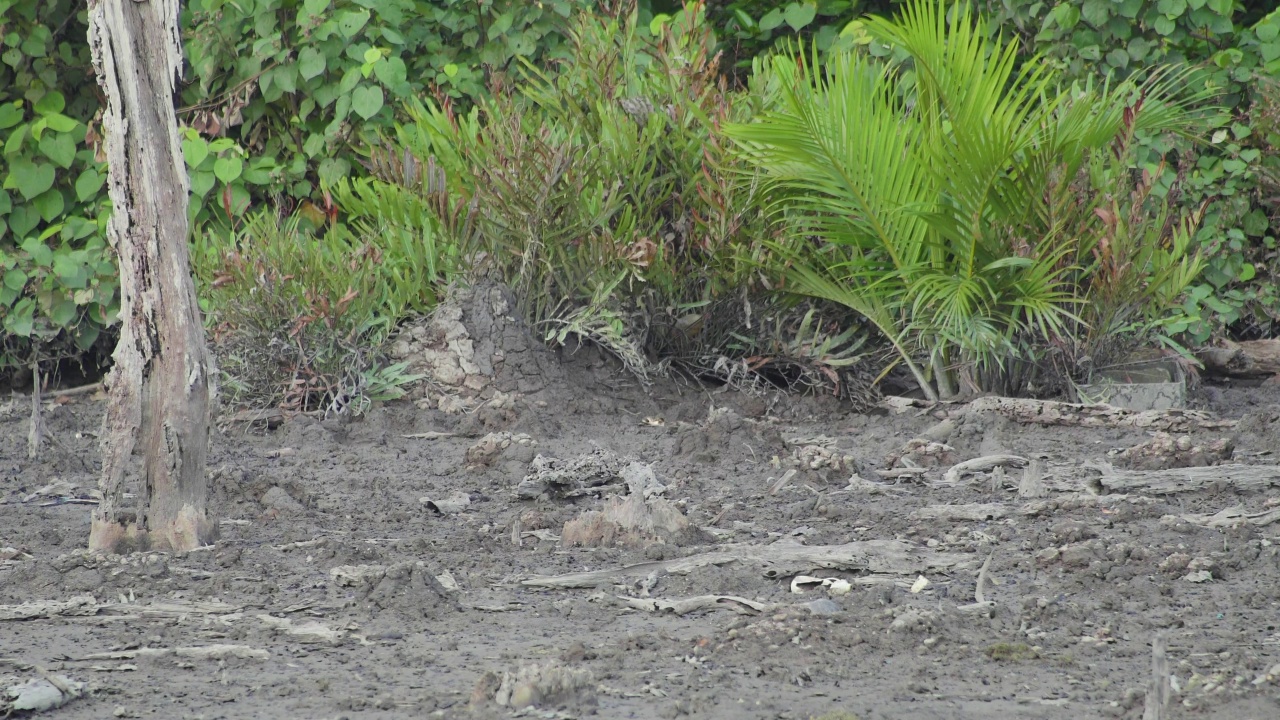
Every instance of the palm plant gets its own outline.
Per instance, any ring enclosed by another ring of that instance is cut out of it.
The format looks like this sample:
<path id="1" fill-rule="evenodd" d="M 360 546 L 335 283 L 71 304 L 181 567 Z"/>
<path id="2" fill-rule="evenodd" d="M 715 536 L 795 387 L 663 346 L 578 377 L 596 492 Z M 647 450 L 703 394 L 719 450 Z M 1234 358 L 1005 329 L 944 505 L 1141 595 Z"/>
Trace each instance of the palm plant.
<path id="1" fill-rule="evenodd" d="M 1160 70 L 1145 81 L 1065 87 L 1034 58 L 1020 64 L 1017 45 L 989 32 L 964 2 L 911 0 L 896 19 L 869 18 L 863 23 L 873 38 L 895 49 L 895 59 L 884 63 L 859 50 L 838 51 L 820 62 L 817 53 L 773 56 L 760 82 L 778 90 L 775 110 L 755 122 L 726 128 L 753 164 L 769 172 L 780 195 L 775 207 L 796 231 L 781 250 L 789 260 L 788 290 L 837 302 L 862 315 L 885 335 L 927 396 L 934 400 L 958 393 L 962 379 L 974 385 L 975 370 L 1007 369 L 1030 341 L 1055 337 L 1080 327 L 1083 271 L 1092 261 L 1086 228 L 1098 221 L 1093 209 L 1105 198 L 1089 189 L 1089 170 L 1101 160 L 1117 163 L 1127 156 L 1111 147 L 1136 132 L 1193 132 L 1198 120 L 1189 108 L 1203 96 L 1182 93 L 1188 74 Z"/>

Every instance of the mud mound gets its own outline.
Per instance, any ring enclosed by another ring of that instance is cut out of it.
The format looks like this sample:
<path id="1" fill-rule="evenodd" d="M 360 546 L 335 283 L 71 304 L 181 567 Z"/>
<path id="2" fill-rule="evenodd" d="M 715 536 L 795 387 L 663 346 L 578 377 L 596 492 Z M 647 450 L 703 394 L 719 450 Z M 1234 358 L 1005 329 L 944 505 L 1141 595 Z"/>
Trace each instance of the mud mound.
<path id="1" fill-rule="evenodd" d="M 459 288 L 443 301 L 430 316 L 403 329 L 392 345 L 391 354 L 396 360 L 407 362 L 409 372 L 427 376 L 416 394 L 420 407 L 432 406 L 446 411 L 472 409 L 497 394 L 533 395 L 566 382 L 566 375 L 555 354 L 536 338 L 522 321 L 514 315 L 515 302 L 509 288 L 488 281 L 469 288 Z"/>

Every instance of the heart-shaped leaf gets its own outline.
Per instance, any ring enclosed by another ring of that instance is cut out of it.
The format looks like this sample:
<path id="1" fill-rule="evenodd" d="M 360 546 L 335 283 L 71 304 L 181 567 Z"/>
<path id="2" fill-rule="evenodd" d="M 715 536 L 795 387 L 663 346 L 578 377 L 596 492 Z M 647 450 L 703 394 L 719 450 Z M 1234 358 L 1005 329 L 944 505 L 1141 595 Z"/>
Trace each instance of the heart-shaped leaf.
<path id="1" fill-rule="evenodd" d="M 306 47 L 299 52 L 298 63 L 299 72 L 304 81 L 320 75 L 326 68 L 326 58 L 322 53 L 315 49 L 310 47 Z"/>
<path id="2" fill-rule="evenodd" d="M 809 4 L 791 3 L 785 10 L 783 14 L 783 18 L 788 25 L 795 31 L 799 31 L 810 24 L 816 16 L 816 7 Z"/>
<path id="3" fill-rule="evenodd" d="M 20 105 L 20 101 L 15 101 L 10 103 L 0 104 L 0 129 L 6 129 L 20 123 L 25 117 Z"/>
<path id="4" fill-rule="evenodd" d="M 184 139 L 182 143 L 183 154 L 188 167 L 193 168 L 197 168 L 202 164 L 209 154 L 209 147 L 207 141 L 198 136 Z"/>
<path id="5" fill-rule="evenodd" d="M 25 199 L 29 201 L 48 190 L 52 186 L 55 179 L 55 171 L 53 167 L 46 164 L 33 162 L 26 158 L 19 157 L 12 160 L 10 168 L 10 178 L 15 186 Z"/>
<path id="6" fill-rule="evenodd" d="M 40 152 L 59 166 L 65 169 L 70 167 L 75 158 L 76 146 L 70 135 L 59 133 L 57 134 L 45 134 L 40 140 L 38 147 Z"/>
<path id="7" fill-rule="evenodd" d="M 218 158 L 214 165 L 213 171 L 218 180 L 229 184 L 239 178 L 243 170 L 243 162 L 240 158 L 233 156 L 227 156 Z"/>
<path id="8" fill-rule="evenodd" d="M 352 94 L 351 108 L 365 120 L 369 120 L 383 108 L 384 96 L 382 89 L 376 86 L 363 86 L 355 89 Z"/>
<path id="9" fill-rule="evenodd" d="M 77 198 L 80 202 L 85 202 L 97 195 L 104 183 L 105 177 L 92 168 L 88 168 L 82 172 L 80 176 L 76 179 L 75 187 Z"/>
<path id="10" fill-rule="evenodd" d="M 56 189 L 51 189 L 37 197 L 32 201 L 32 205 L 46 222 L 51 222 L 61 214 L 65 207 L 65 202 L 60 190 Z"/>

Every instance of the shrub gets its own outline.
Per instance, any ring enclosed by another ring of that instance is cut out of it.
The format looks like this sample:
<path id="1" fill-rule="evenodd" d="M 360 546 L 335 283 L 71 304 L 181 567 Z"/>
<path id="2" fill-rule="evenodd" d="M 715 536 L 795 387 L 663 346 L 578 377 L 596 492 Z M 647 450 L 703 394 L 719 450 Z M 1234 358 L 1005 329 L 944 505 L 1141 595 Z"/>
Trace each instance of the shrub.
<path id="1" fill-rule="evenodd" d="M 104 242 L 107 211 L 104 164 L 95 157 L 97 139 L 89 124 L 97 108 L 88 49 L 86 12 L 71 0 L 32 3 L 0 0 L 0 38 L 6 48 L 0 58 L 0 195 L 0 369 L 80 357 L 99 343 L 100 334 L 117 320 L 118 302 L 114 255 Z"/>
<path id="2" fill-rule="evenodd" d="M 728 127 L 750 160 L 770 172 L 785 200 L 779 206 L 798 231 L 785 249 L 795 263 L 788 275 L 791 290 L 845 304 L 878 327 L 929 397 L 947 397 L 963 389 L 1018 391 L 1026 382 L 1023 365 L 1041 348 L 1074 334 L 1085 324 L 1080 309 L 1090 294 L 1090 276 L 1115 259 L 1115 281 L 1144 288 L 1149 295 L 1136 300 L 1144 311 L 1179 295 L 1199 267 L 1187 255 L 1186 224 L 1153 221 L 1144 214 L 1145 195 L 1126 217 L 1140 222 L 1120 236 L 1116 203 L 1129 204 L 1114 184 L 1127 170 L 1128 147 L 1135 133 L 1193 132 L 1197 126 L 1186 105 L 1200 96 L 1180 97 L 1175 90 L 1192 78 L 1180 73 L 1155 74 L 1147 83 L 1090 84 L 1060 89 L 1055 75 L 1034 62 L 1018 65 L 1017 44 L 991 37 L 966 6 L 916 0 L 894 22 L 870 17 L 865 26 L 872 37 L 893 49 L 895 59 L 883 64 L 861 51 L 838 51 L 819 71 L 817 59 L 774 56 L 770 65 L 784 104 L 758 121 Z M 1093 306 L 1106 299 L 1126 308 L 1135 298 L 1105 298 L 1095 292 Z M 1153 242 L 1169 256 L 1144 255 L 1143 242 Z"/>
<path id="3" fill-rule="evenodd" d="M 762 211 L 766 197 L 715 130 L 724 123 L 748 119 L 761 100 L 728 90 L 697 5 L 668 23 L 657 38 L 636 31 L 636 13 L 615 17 L 584 17 L 571 29 L 572 57 L 545 71 L 525 62 L 519 86 L 500 85 L 471 112 L 457 113 L 450 104 L 416 106 L 413 123 L 399 128 L 397 140 L 419 166 L 437 168 L 440 186 L 457 207 L 474 208 L 474 239 L 463 243 L 478 272 L 493 274 L 512 287 L 525 318 L 554 345 L 575 334 L 598 342 L 641 377 L 673 366 L 694 373 L 741 380 L 786 365 L 785 379 L 829 383 L 857 364 L 861 337 L 831 325 L 829 317 L 770 295 L 761 266 L 770 262 L 763 240 L 779 231 Z M 398 173 L 381 173 L 383 181 L 405 183 Z"/>
<path id="4" fill-rule="evenodd" d="M 204 231 L 194 242 L 193 262 L 203 307 L 212 330 L 212 342 L 223 376 L 222 400 L 232 406 L 259 408 L 277 406 L 290 411 L 318 410 L 326 414 L 360 412 L 372 401 L 399 397 L 406 382 L 416 379 L 405 375 L 403 365 L 387 366 L 383 349 L 388 335 L 407 314 L 429 310 L 450 273 L 446 252 L 436 244 L 435 224 L 427 221 L 418 227 L 416 242 L 409 243 L 372 225 L 352 229 L 338 224 L 319 236 L 300 231 L 296 221 L 281 225 L 273 214 L 258 213 L 239 231 L 223 234 Z"/>
<path id="5" fill-rule="evenodd" d="M 518 58 L 541 63 L 562 56 L 564 19 L 589 7 L 587 0 L 547 0 L 537 3 L 503 0 L 481 3 L 428 3 L 394 0 L 195 0 L 184 17 L 184 43 L 192 71 L 182 97 L 187 106 L 179 114 L 197 134 L 189 135 L 201 162 L 191 162 L 195 214 L 199 222 L 221 221 L 224 214 L 239 215 L 261 200 L 272 199 L 289 207 L 320 201 L 318 187 L 353 174 L 362 176 L 361 151 L 392 125 L 398 109 L 409 99 L 429 93 L 469 102 L 482 95 L 489 72 L 505 72 Z M 198 146 L 200 136 L 216 142 L 231 141 L 243 151 L 205 162 Z"/>

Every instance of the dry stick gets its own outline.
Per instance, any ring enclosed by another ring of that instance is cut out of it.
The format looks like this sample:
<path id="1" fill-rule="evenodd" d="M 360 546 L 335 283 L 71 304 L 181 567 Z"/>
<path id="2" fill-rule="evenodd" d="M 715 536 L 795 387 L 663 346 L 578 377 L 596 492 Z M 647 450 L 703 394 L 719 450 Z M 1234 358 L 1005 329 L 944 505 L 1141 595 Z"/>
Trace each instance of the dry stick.
<path id="1" fill-rule="evenodd" d="M 1023 476 L 1017 492 L 1019 497 L 1026 498 L 1037 498 L 1045 495 L 1041 462 L 1036 459 L 1032 459 L 1024 470 Z"/>
<path id="2" fill-rule="evenodd" d="M 95 393 L 103 388 L 103 382 L 98 382 L 78 387 L 61 390 L 56 391 L 56 397 L 72 397 L 87 394 Z"/>
<path id="3" fill-rule="evenodd" d="M 977 603 L 981 604 L 985 603 L 984 583 L 986 582 L 988 570 L 993 554 L 988 555 L 981 568 L 978 575 L 975 591 L 975 599 Z"/>
<path id="4" fill-rule="evenodd" d="M 1157 633 L 1153 640 L 1152 651 L 1152 683 L 1147 694 L 1144 709 L 1143 720 L 1164 720 L 1166 711 L 1171 694 L 1171 686 L 1167 655 L 1167 639 L 1164 633 Z"/>
<path id="5" fill-rule="evenodd" d="M 28 440 L 28 458 L 35 461 L 39 456 L 45 430 L 41 408 L 41 378 L 38 362 L 33 362 L 31 367 L 33 379 L 33 384 L 31 400 L 31 419 Z"/>

